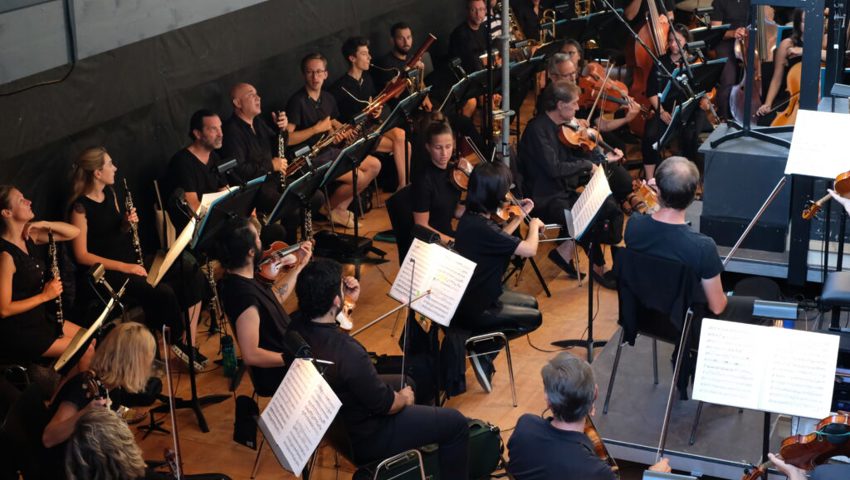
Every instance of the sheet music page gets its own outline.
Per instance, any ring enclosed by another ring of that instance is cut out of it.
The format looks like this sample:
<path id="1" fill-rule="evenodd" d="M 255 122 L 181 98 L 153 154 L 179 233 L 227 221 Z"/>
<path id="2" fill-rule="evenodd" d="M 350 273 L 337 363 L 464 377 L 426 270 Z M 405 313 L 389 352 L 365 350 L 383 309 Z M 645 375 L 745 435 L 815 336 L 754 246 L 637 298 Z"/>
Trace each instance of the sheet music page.
<path id="1" fill-rule="evenodd" d="M 414 265 L 409 259 L 415 259 L 415 277 L 413 283 L 413 298 L 431 289 L 431 294 L 413 303 L 413 310 L 444 326 L 448 327 L 464 294 L 475 268 L 475 263 L 437 244 L 429 244 L 418 239 L 415 239 L 403 263 L 390 292 L 390 296 L 401 303 L 406 303 L 409 297 L 410 277 Z"/>
<path id="2" fill-rule="evenodd" d="M 311 361 L 297 358 L 292 364 L 273 397 L 260 416 L 259 425 L 278 459 L 285 468 L 299 477 L 313 451 L 317 448 L 325 432 L 329 428 L 341 406 L 341 402 L 327 383 L 318 372 Z"/>
<path id="3" fill-rule="evenodd" d="M 211 204 L 218 199 L 230 193 L 234 189 L 227 189 L 217 192 L 207 193 L 203 194 L 201 198 L 199 207 L 195 212 L 199 217 L 203 217 L 209 209 Z"/>
<path id="4" fill-rule="evenodd" d="M 832 398 L 839 343 L 839 336 L 781 328 L 707 319 L 703 319 L 693 394 L 693 398 L 707 402 L 808 418 L 823 418 L 829 414 Z"/>
<path id="5" fill-rule="evenodd" d="M 846 141 L 850 127 L 850 115 L 843 113 L 822 112 L 800 109 L 797 115 L 785 170 L 786 175 L 797 174 L 832 179 L 847 170 Z"/>
<path id="6" fill-rule="evenodd" d="M 580 239 L 584 233 L 591 224 L 597 213 L 608 196 L 612 194 L 603 168 L 597 165 L 594 169 L 594 173 L 579 198 L 573 206 L 571 212 L 573 216 L 574 234 L 575 238 Z"/>
<path id="7" fill-rule="evenodd" d="M 180 234 L 175 240 L 169 250 L 163 254 L 162 252 L 158 252 L 149 272 L 147 278 L 147 283 L 153 287 L 157 286 L 173 264 L 193 238 L 197 221 L 195 218 L 191 218 L 186 226 Z"/>
<path id="8" fill-rule="evenodd" d="M 762 378 L 765 368 L 764 341 L 759 340 L 759 335 L 764 335 L 767 328 L 740 323 L 704 318 L 702 324 L 692 398 L 711 403 L 754 409 L 758 408 Z"/>
<path id="9" fill-rule="evenodd" d="M 836 335 L 777 328 L 772 328 L 771 346 L 767 351 L 769 355 L 760 409 L 767 411 L 802 417 L 822 419 L 830 413 L 835 378 L 840 337 Z"/>

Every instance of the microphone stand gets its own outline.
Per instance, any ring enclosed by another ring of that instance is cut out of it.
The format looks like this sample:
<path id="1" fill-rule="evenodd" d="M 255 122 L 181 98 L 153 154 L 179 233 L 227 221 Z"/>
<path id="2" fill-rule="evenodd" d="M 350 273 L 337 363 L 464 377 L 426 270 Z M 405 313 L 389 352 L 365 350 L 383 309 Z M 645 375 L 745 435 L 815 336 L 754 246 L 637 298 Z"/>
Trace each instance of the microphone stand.
<path id="1" fill-rule="evenodd" d="M 400 389 L 405 388 L 405 368 L 406 352 L 408 336 L 410 314 L 412 310 L 408 310 L 408 316 L 406 320 L 402 343 L 402 355 L 401 372 Z M 411 272 L 408 293 L 408 305 L 412 305 L 413 289 L 413 284 L 415 277 L 415 270 L 416 262 L 415 258 L 410 258 L 411 266 Z"/>

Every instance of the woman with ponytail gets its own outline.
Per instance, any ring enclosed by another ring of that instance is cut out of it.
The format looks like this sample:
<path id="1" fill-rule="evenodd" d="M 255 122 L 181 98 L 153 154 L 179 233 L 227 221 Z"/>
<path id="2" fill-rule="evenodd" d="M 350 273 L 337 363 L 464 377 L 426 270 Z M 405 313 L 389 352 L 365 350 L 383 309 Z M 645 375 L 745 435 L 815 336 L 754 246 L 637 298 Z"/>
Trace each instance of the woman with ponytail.
<path id="1" fill-rule="evenodd" d="M 129 230 L 129 222 L 138 222 L 136 210 L 122 211 L 114 188 L 117 168 L 104 147 L 91 147 L 82 152 L 74 165 L 72 194 L 70 198 L 70 223 L 79 228 L 81 234 L 72 241 L 73 252 L 82 273 L 98 262 L 105 267 L 107 281 L 117 289 L 128 280 L 124 298 L 141 306 L 145 314 L 145 320 L 149 327 L 159 329 L 163 323 L 169 325 L 176 340 L 171 347 L 176 355 L 188 364 L 196 332 L 204 286 L 204 280 L 196 265 L 187 266 L 175 265 L 165 280 L 154 287 L 146 282 L 147 272 L 145 266 L 137 263 Z M 81 281 L 79 291 L 84 305 L 95 298 L 93 290 L 84 288 L 86 283 Z M 206 364 L 206 358 L 195 349 L 195 367 L 202 370 Z M 190 337 L 186 338 L 183 313 L 187 308 L 190 316 Z"/>

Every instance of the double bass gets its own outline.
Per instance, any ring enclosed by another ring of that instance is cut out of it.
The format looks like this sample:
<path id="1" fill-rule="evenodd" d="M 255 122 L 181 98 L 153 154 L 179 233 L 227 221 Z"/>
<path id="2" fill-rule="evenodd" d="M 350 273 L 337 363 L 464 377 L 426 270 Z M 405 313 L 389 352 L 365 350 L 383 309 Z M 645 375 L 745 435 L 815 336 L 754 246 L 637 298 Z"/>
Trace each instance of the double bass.
<path id="1" fill-rule="evenodd" d="M 646 0 L 648 8 L 646 22 L 638 33 L 638 37 L 652 52 L 657 58 L 666 52 L 670 27 L 668 16 L 659 14 L 655 0 Z M 629 90 L 632 97 L 641 105 L 648 105 L 646 94 L 647 82 L 653 63 L 653 59 L 640 42 L 634 42 L 633 47 L 626 50 L 627 62 L 633 67 L 633 80 Z M 630 126 L 635 134 L 642 136 L 645 125 L 643 121 L 635 121 Z"/>

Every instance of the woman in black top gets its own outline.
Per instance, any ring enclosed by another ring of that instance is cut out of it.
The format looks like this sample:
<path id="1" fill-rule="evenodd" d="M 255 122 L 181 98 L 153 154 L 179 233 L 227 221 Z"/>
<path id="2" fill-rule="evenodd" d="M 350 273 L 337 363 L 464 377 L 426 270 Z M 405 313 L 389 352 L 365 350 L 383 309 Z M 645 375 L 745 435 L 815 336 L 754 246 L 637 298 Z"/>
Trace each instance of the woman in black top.
<path id="1" fill-rule="evenodd" d="M 196 329 L 205 282 L 196 264 L 183 260 L 183 264 L 172 265 L 166 280 L 153 287 L 146 282 L 147 272 L 145 267 L 137 263 L 129 231 L 129 222 L 139 222 L 135 210 L 122 213 L 113 187 L 117 169 L 109 155 L 103 147 L 93 147 L 84 151 L 77 160 L 74 172 L 70 219 L 71 223 L 80 229 L 81 234 L 71 242 L 77 263 L 87 268 L 100 262 L 107 270 L 107 280 L 116 289 L 128 280 L 125 298 L 133 299 L 144 308 L 146 323 L 154 329 L 164 323 L 170 325 L 175 340 L 172 346 L 175 355 L 188 364 L 190 346 L 195 338 Z M 83 300 L 77 304 L 85 306 L 87 300 L 93 299 L 94 291 L 83 287 L 79 293 Z M 183 313 L 187 308 L 190 316 L 190 339 L 185 339 L 185 325 Z M 206 358 L 195 349 L 195 368 L 202 369 L 206 363 Z M 84 286 L 86 282 L 82 280 L 79 285 Z"/>
<path id="2" fill-rule="evenodd" d="M 48 260 L 36 254 L 37 245 L 43 245 L 48 242 L 48 231 L 52 231 L 56 241 L 69 241 L 80 233 L 74 226 L 61 222 L 32 221 L 34 217 L 30 201 L 15 187 L 3 184 L 0 188 L 0 267 L 0 353 L 5 359 L 15 362 L 27 363 L 42 357 L 57 358 L 64 352 L 79 328 L 76 324 L 67 321 L 60 327 L 54 316 L 55 299 L 60 297 L 63 289 L 61 279 L 45 275 L 50 267 Z M 80 368 L 86 369 L 94 352 L 90 347 L 84 354 L 79 363 Z"/>
<path id="3" fill-rule="evenodd" d="M 80 373 L 69 379 L 59 390 L 49 406 L 50 419 L 42 435 L 42 443 L 49 451 L 49 458 L 59 462 L 58 469 L 62 471 L 61 461 L 64 457 L 65 443 L 73 433 L 79 418 L 89 410 L 97 408 L 110 408 L 117 411 L 123 404 L 125 395 L 143 391 L 150 376 L 156 348 L 154 338 L 146 326 L 133 322 L 127 322 L 118 325 L 99 344 L 91 364 L 91 369 Z"/>
<path id="4" fill-rule="evenodd" d="M 459 221 L 456 237 L 455 248 L 459 254 L 476 263 L 475 270 L 453 319 L 451 325 L 470 331 L 472 335 L 500 331 L 513 338 L 528 333 L 541 326 L 542 316 L 537 307 L 537 300 L 532 296 L 502 289 L 502 279 L 511 256 L 532 257 L 537 253 L 539 231 L 544 224 L 539 218 L 531 218 L 526 239 L 522 240 L 513 235 L 522 220 L 518 216 L 500 227 L 490 218 L 503 203 L 512 181 L 510 172 L 504 164 L 482 163 L 475 167 L 469 180 L 466 212 Z M 490 378 L 493 373 L 492 357 L 482 356 L 472 356 L 472 362 L 477 378 L 486 391 L 490 392 Z M 532 211 L 534 205 L 531 199 L 523 199 L 520 204 L 525 213 Z"/>
<path id="5" fill-rule="evenodd" d="M 786 90 L 786 83 L 787 75 L 791 68 L 802 61 L 803 39 L 802 41 L 805 14 L 802 9 L 795 9 L 793 15 L 793 31 L 790 37 L 783 39 L 774 53 L 774 70 L 765 100 L 756 115 L 767 117 L 764 122 L 760 121 L 759 124 L 768 124 L 775 118 L 774 104 L 778 105 L 777 110 L 781 112 L 789 101 L 789 96 Z"/>
<path id="6" fill-rule="evenodd" d="M 450 125 L 446 122 L 435 122 L 428 126 L 425 137 L 425 149 L 428 153 L 430 160 L 413 179 L 413 217 L 416 224 L 438 233 L 445 244 L 454 240 L 454 230 L 452 226 L 452 220 L 461 216 L 464 211 L 464 206 L 460 204 L 461 191 L 452 183 L 451 177 L 453 170 L 448 165 L 454 151 L 455 139 Z"/>

